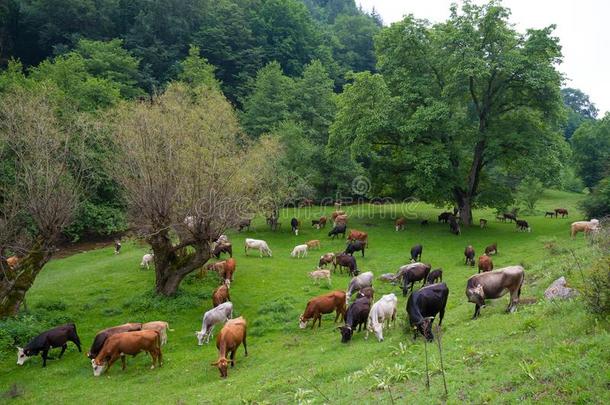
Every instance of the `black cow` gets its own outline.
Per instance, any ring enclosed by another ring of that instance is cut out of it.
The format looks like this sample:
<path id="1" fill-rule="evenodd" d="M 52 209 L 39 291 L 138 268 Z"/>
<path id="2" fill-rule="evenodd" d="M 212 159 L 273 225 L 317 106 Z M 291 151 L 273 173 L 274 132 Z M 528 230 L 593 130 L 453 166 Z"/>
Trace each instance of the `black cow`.
<path id="1" fill-rule="evenodd" d="M 411 259 L 412 262 L 416 262 L 421 260 L 422 252 L 424 247 L 420 244 L 416 244 L 418 245 L 413 246 L 410 251 Z"/>
<path id="2" fill-rule="evenodd" d="M 437 282 L 438 279 L 441 283 L 442 281 L 442 269 L 439 268 L 434 270 L 429 273 L 427 277 L 426 284 L 433 284 Z"/>
<path id="3" fill-rule="evenodd" d="M 138 331 L 142 329 L 142 323 L 127 323 L 116 327 L 112 327 L 99 331 L 96 335 L 89 351 L 87 354 L 87 358 L 94 359 L 98 355 L 102 348 L 106 340 L 111 336 L 115 334 L 134 331 Z"/>
<path id="4" fill-rule="evenodd" d="M 219 259 L 221 254 L 224 253 L 228 253 L 232 258 L 232 247 L 231 243 L 221 243 L 216 246 L 213 252 L 213 256 Z"/>
<path id="5" fill-rule="evenodd" d="M 432 324 L 435 316 L 439 313 L 439 327 L 442 323 L 449 292 L 448 286 L 444 283 L 440 283 L 424 287 L 419 290 L 412 293 L 407 300 L 406 311 L 409 317 L 409 321 L 412 328 L 414 328 L 414 339 L 416 339 L 418 330 L 428 341 L 433 341 Z"/>
<path id="6" fill-rule="evenodd" d="M 329 237 L 332 237 L 332 239 L 336 238 L 340 233 L 344 239 L 345 238 L 346 228 L 346 224 L 337 224 L 328 234 Z"/>
<path id="7" fill-rule="evenodd" d="M 245 219 L 241 221 L 240 221 L 238 225 L 238 230 L 240 233 L 243 229 L 247 228 L 249 232 L 250 231 L 251 221 L 251 219 Z"/>
<path id="8" fill-rule="evenodd" d="M 531 229 L 529 226 L 528 222 L 524 220 L 516 220 L 516 226 L 518 230 L 523 231 L 531 231 Z"/>
<path id="9" fill-rule="evenodd" d="M 357 268 L 356 260 L 353 255 L 349 255 L 345 253 L 340 253 L 335 256 L 333 264 L 334 264 L 334 270 L 336 270 L 336 267 L 339 266 L 342 272 L 341 268 L 344 267 L 348 268 L 350 276 L 357 276 L 359 272 Z"/>
<path id="10" fill-rule="evenodd" d="M 503 213 L 503 215 L 504 221 L 509 220 L 510 222 L 515 221 L 517 220 L 516 215 L 517 214 L 511 213 Z"/>
<path id="11" fill-rule="evenodd" d="M 352 337 L 354 329 L 358 328 L 359 332 L 364 324 L 364 330 L 366 328 L 368 317 L 370 311 L 371 301 L 368 297 L 362 297 L 357 299 L 348 307 L 346 315 L 346 324 L 343 326 L 338 328 L 341 334 L 341 342 L 346 343 L 350 341 Z"/>
<path id="12" fill-rule="evenodd" d="M 290 222 L 292 231 L 295 235 L 298 235 L 298 229 L 299 223 L 298 219 L 294 218 L 292 218 Z"/>
<path id="13" fill-rule="evenodd" d="M 67 347 L 67 341 L 73 342 L 77 347 L 79 352 L 81 352 L 81 346 L 79 337 L 78 337 L 75 324 L 71 323 L 51 329 L 42 333 L 33 339 L 23 348 L 17 347 L 18 351 L 17 365 L 23 365 L 28 358 L 41 354 L 43 361 L 42 367 L 46 367 L 46 361 L 53 358 L 48 357 L 48 353 L 51 348 L 62 348 L 59 358 L 62 357 Z"/>
<path id="14" fill-rule="evenodd" d="M 366 256 L 365 255 L 365 251 L 366 243 L 363 242 L 359 240 L 358 240 L 353 241 L 348 243 L 346 248 L 345 253 L 353 256 L 353 253 L 360 251 L 362 252 L 362 257 Z"/>
<path id="15" fill-rule="evenodd" d="M 402 276 L 403 280 L 403 296 L 406 296 L 410 290 L 412 291 L 414 287 L 414 283 L 418 281 L 422 281 L 422 285 L 425 285 L 428 276 L 431 269 L 431 265 L 422 263 L 418 264 L 410 265 L 413 267 L 408 267 Z"/>
<path id="16" fill-rule="evenodd" d="M 450 232 L 456 235 L 459 235 L 461 231 L 458 223 L 456 217 L 452 216 L 449 219 Z"/>
<path id="17" fill-rule="evenodd" d="M 447 223 L 449 220 L 453 215 L 451 212 L 442 212 L 438 217 L 438 222 L 442 222 Z"/>

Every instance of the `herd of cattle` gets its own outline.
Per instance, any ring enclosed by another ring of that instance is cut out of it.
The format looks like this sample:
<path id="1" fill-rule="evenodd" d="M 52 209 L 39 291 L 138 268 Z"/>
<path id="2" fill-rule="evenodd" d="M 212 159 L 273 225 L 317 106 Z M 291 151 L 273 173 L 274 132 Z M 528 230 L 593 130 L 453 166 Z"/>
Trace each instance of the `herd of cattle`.
<path id="1" fill-rule="evenodd" d="M 310 299 L 299 319 L 299 327 L 304 330 L 310 321 L 313 329 L 317 323 L 320 328 L 323 314 L 336 313 L 335 322 L 340 318 L 345 324 L 339 328 L 342 343 L 350 342 L 355 331 L 366 330 L 365 340 L 372 331 L 379 341 L 383 341 L 383 330 L 396 321 L 398 299 L 394 293 L 384 295 L 374 302 L 373 273 L 369 271 L 360 274 L 354 254 L 360 251 L 363 258 L 369 243 L 367 232 L 349 229 L 345 251 L 337 253 L 329 252 L 320 256 L 316 270 L 309 273 L 309 277 L 318 282 L 324 278 L 331 284 L 331 264 L 333 273 L 347 271 L 351 278 L 346 290 L 336 290 Z M 243 317 L 233 318 L 233 306 L 229 292 L 236 268 L 232 245 L 227 235 L 221 235 L 212 246 L 212 255 L 218 259 L 225 253 L 229 258 L 209 264 L 203 270 L 217 273 L 221 281 L 212 294 L 212 308 L 203 315 L 201 330 L 195 332 L 199 346 L 208 343 L 217 324 L 224 324 L 215 339 L 219 357 L 212 365 L 218 367 L 221 377 L 226 378 L 229 364 L 234 367 L 236 351 L 242 343 L 247 357 L 247 322 Z M 377 277 L 379 281 L 402 286 L 402 296 L 407 296 L 406 313 L 415 338 L 419 332 L 428 341 L 433 341 L 432 324 L 437 315 L 441 326 L 449 293 L 447 285 L 442 280 L 442 269 L 432 269 L 432 265 L 421 262 L 424 247 L 417 243 L 410 251 L 411 263 L 401 266 L 396 273 L 387 273 Z M 125 370 L 125 356 L 146 352 L 152 357 L 152 368 L 162 365 L 161 347 L 167 342 L 168 323 L 164 321 L 129 323 L 98 331 L 87 355 L 91 361 L 94 376 L 99 376 L 120 358 Z M 493 270 L 492 256 L 499 253 L 495 243 L 486 247 L 483 255 L 478 257 L 478 272 L 466 280 L 466 294 L 468 301 L 475 304 L 473 319 L 477 318 L 487 299 L 495 299 L 511 293 L 507 312 L 514 312 L 517 307 L 525 275 L 523 267 L 516 265 Z M 68 341 L 72 341 L 81 352 L 81 344 L 74 324 L 66 324 L 44 332 L 33 339 L 23 348 L 18 348 L 17 364 L 22 365 L 28 358 L 41 354 L 45 368 L 50 348 L 61 348 L 60 359 L 66 350 Z M 333 227 L 327 236 L 334 238 L 347 233 L 348 215 L 342 211 L 336 211 L 331 216 Z M 251 249 L 259 251 L 259 255 L 273 257 L 267 241 L 247 238 L 243 241 L 245 256 Z M 579 232 L 591 233 L 599 229 L 599 221 L 594 219 L 571 223 L 572 238 Z M 306 257 L 310 249 L 320 249 L 320 240 L 311 240 L 294 248 L 290 255 L 295 258 Z M 458 213 L 442 212 L 437 221 L 449 223 L 451 231 L 459 233 Z M 475 249 L 468 245 L 464 250 L 465 265 L 475 266 Z M 518 228 L 530 229 L 525 220 L 521 226 L 513 213 L 505 213 L 499 220 L 516 221 Z M 147 268 L 154 263 L 154 254 L 144 254 L 140 265 Z M 312 226 L 320 229 L 326 226 L 327 216 L 312 221 Z M 394 225 L 396 231 L 405 230 L 406 222 L 405 218 L 397 218 Z M 295 217 L 291 221 L 292 232 L 298 236 L 300 222 Z M 567 210 L 558 209 L 545 214 L 567 215 Z M 481 219 L 480 224 L 484 228 L 488 221 Z M 414 285 L 421 281 L 421 287 L 416 290 Z M 427 225 L 428 221 L 422 221 L 421 225 Z M 120 243 L 115 252 L 120 251 Z"/>

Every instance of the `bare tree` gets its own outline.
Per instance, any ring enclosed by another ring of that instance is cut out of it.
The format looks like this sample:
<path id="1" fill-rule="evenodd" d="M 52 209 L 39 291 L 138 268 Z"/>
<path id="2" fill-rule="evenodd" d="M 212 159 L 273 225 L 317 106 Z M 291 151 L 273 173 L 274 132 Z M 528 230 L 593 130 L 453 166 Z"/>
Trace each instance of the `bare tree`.
<path id="1" fill-rule="evenodd" d="M 219 92 L 204 88 L 192 90 L 179 83 L 174 83 L 161 95 L 148 102 L 125 104 L 112 113 L 114 138 L 119 152 L 112 171 L 125 193 L 131 221 L 154 251 L 156 279 L 155 292 L 164 295 L 174 295 L 184 277 L 206 263 L 211 255 L 211 243 L 221 234 L 255 212 L 268 182 L 273 176 L 273 154 L 269 152 L 277 148 L 277 143 L 269 138 L 254 144 L 242 136 L 235 114 L 231 106 Z"/>
<path id="2" fill-rule="evenodd" d="M 0 160 L 3 164 L 2 179 L 0 183 L 0 318 L 16 314 L 34 280 L 52 256 L 58 236 L 71 221 L 79 203 L 78 183 L 69 165 L 73 150 L 70 133 L 58 119 L 51 98 L 43 91 L 16 90 L 10 94 L 4 95 L 0 103 Z M 20 258 L 16 266 L 10 267 L 6 261 L 9 254 Z"/>

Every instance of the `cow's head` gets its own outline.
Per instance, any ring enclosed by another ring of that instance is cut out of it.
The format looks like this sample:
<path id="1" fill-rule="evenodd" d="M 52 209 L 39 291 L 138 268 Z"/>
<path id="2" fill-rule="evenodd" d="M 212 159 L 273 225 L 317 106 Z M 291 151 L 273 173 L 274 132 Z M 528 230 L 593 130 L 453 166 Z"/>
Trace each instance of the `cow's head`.
<path id="1" fill-rule="evenodd" d="M 107 362 L 103 361 L 99 361 L 96 359 L 92 359 L 91 362 L 94 376 L 97 377 L 101 375 L 103 373 L 107 366 Z"/>
<path id="2" fill-rule="evenodd" d="M 472 288 L 468 288 L 466 293 L 469 301 L 470 302 L 474 303 L 480 306 L 484 306 L 484 301 L 485 299 L 483 286 L 481 284 L 477 284 L 476 286 Z"/>
<path id="3" fill-rule="evenodd" d="M 31 356 L 32 358 L 32 353 L 27 349 L 22 349 L 24 348 L 17 347 L 17 364 L 19 365 L 23 365 Z"/>
<path id="4" fill-rule="evenodd" d="M 381 342 L 384 340 L 383 337 L 383 324 L 381 323 L 377 323 L 374 325 L 370 325 L 370 329 L 373 331 L 379 342 Z"/>
<path id="5" fill-rule="evenodd" d="M 341 334 L 341 341 L 342 343 L 346 343 L 350 341 L 352 337 L 353 333 L 353 332 L 352 328 L 348 325 L 344 325 L 346 326 L 337 327 Z"/>
<path id="6" fill-rule="evenodd" d="M 434 320 L 434 317 L 429 317 L 425 318 L 416 325 L 417 329 L 428 342 L 432 342 L 434 338 L 434 336 L 432 332 L 432 324 Z"/>
<path id="7" fill-rule="evenodd" d="M 195 331 L 195 334 L 198 340 L 198 345 L 201 346 L 203 345 L 204 341 L 204 339 L 206 335 L 203 331 Z"/>
<path id="8" fill-rule="evenodd" d="M 228 367 L 228 360 L 224 357 L 220 357 L 216 362 L 212 362 L 211 365 L 217 367 L 219 370 L 221 378 L 226 378 L 228 375 L 227 371 Z"/>
<path id="9" fill-rule="evenodd" d="M 308 320 L 304 318 L 304 315 L 301 315 L 299 318 L 299 328 L 301 329 L 305 329 L 307 325 L 307 322 Z"/>

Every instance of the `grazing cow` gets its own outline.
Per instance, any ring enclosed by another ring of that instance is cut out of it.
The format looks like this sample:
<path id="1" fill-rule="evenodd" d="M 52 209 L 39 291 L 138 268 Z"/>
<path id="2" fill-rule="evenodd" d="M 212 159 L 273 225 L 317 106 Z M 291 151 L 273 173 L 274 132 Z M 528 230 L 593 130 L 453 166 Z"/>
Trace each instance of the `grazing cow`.
<path id="1" fill-rule="evenodd" d="M 218 307 L 221 303 L 225 302 L 230 301 L 229 287 L 225 284 L 223 284 L 216 288 L 213 293 L 212 296 L 213 307 Z"/>
<path id="2" fill-rule="evenodd" d="M 439 279 L 439 282 L 442 282 L 442 269 L 439 269 L 441 268 L 430 271 L 429 273 L 426 280 L 426 284 L 430 285 L 431 284 L 435 284 Z"/>
<path id="3" fill-rule="evenodd" d="M 516 224 L 517 230 L 531 232 L 531 228 L 529 226 L 528 222 L 524 220 L 515 220 Z"/>
<path id="4" fill-rule="evenodd" d="M 442 212 L 438 217 L 438 222 L 442 222 L 447 223 L 452 216 L 453 218 L 453 214 L 450 212 Z"/>
<path id="5" fill-rule="evenodd" d="M 23 348 L 17 347 L 17 364 L 22 365 L 31 357 L 41 354 L 43 361 L 42 367 L 46 367 L 47 359 L 54 359 L 48 356 L 48 353 L 51 348 L 57 348 L 61 347 L 59 358 L 61 358 L 67 348 L 67 342 L 71 340 L 77 347 L 79 352 L 81 352 L 81 347 L 80 340 L 77 333 L 75 324 L 71 323 L 53 328 L 42 333 L 34 338 Z"/>
<path id="6" fill-rule="evenodd" d="M 485 299 L 494 299 L 499 298 L 510 291 L 510 300 L 506 312 L 515 312 L 519 299 L 524 278 L 524 267 L 516 265 L 503 268 L 494 271 L 477 274 L 470 277 L 467 282 L 466 293 L 469 302 L 475 303 L 475 311 L 472 319 L 476 319 L 480 314 L 480 310 L 485 304 Z"/>
<path id="7" fill-rule="evenodd" d="M 556 216 L 556 213 L 553 211 L 546 211 L 544 217 L 550 216 L 552 218 Z"/>
<path id="8" fill-rule="evenodd" d="M 293 217 L 290 222 L 292 231 L 294 234 L 298 236 L 298 231 L 299 223 L 298 219 L 297 219 Z"/>
<path id="9" fill-rule="evenodd" d="M 331 252 L 329 253 L 327 253 L 321 256 L 319 262 L 318 267 L 322 268 L 323 267 L 327 266 L 329 264 L 333 263 L 335 258 L 335 254 Z"/>
<path id="10" fill-rule="evenodd" d="M 327 221 L 327 217 L 326 216 L 322 216 L 317 220 L 312 220 L 312 226 L 314 226 L 318 229 L 324 228 L 326 225 Z"/>
<path id="11" fill-rule="evenodd" d="M 394 273 L 384 273 L 386 274 L 382 274 L 379 278 L 378 276 L 378 280 L 384 282 L 388 282 L 395 283 L 396 279 L 396 277 Z"/>
<path id="12" fill-rule="evenodd" d="M 221 304 L 207 311 L 203 316 L 201 330 L 195 332 L 198 341 L 198 345 L 202 346 L 204 342 L 209 343 L 213 330 L 216 324 L 224 322 L 232 318 L 233 304 L 229 301 Z"/>
<path id="13" fill-rule="evenodd" d="M 434 338 L 432 331 L 432 324 L 437 314 L 439 314 L 439 327 L 441 327 L 449 292 L 449 290 L 445 282 L 424 287 L 419 290 L 412 293 L 407 300 L 406 311 L 409 317 L 409 322 L 414 331 L 414 339 L 416 339 L 418 330 L 422 334 L 427 341 L 431 342 Z"/>
<path id="14" fill-rule="evenodd" d="M 480 219 L 479 224 L 480 222 L 480 228 L 482 229 L 487 227 L 487 225 L 488 221 L 485 219 Z"/>
<path id="15" fill-rule="evenodd" d="M 584 231 L 585 235 L 590 233 L 599 229 L 599 221 L 596 219 L 592 219 L 589 221 L 583 221 L 573 222 L 571 225 L 571 237 L 574 238 L 576 234 Z"/>
<path id="16" fill-rule="evenodd" d="M 420 224 L 422 226 L 427 226 L 429 225 L 429 221 L 427 220 L 422 220 Z"/>
<path id="17" fill-rule="evenodd" d="M 141 329 L 144 330 L 153 330 L 159 333 L 160 339 L 160 344 L 164 346 L 167 342 L 167 330 L 173 331 L 169 326 L 168 322 L 162 321 L 152 321 L 150 322 L 143 323 Z"/>
<path id="18" fill-rule="evenodd" d="M 355 292 L 360 290 L 366 287 L 371 287 L 374 276 L 372 272 L 366 272 L 352 278 L 349 284 L 348 289 L 346 293 L 346 300 L 352 296 Z"/>
<path id="19" fill-rule="evenodd" d="M 146 267 L 146 269 L 149 269 L 150 265 L 150 264 L 154 262 L 154 254 L 151 253 L 143 255 L 142 260 L 140 264 L 140 267 Z"/>
<path id="20" fill-rule="evenodd" d="M 98 377 L 105 371 L 109 370 L 120 356 L 122 364 L 122 369 L 125 370 L 125 356 L 130 355 L 134 356 L 143 351 L 148 352 L 152 359 L 152 364 L 151 369 L 154 369 L 156 363 L 160 367 L 162 364 L 162 355 L 160 347 L 160 334 L 155 330 L 143 330 L 137 331 L 119 333 L 111 336 L 107 339 L 98 355 L 91 360 L 94 376 Z"/>
<path id="21" fill-rule="evenodd" d="M 214 243 L 217 245 L 221 244 L 230 243 L 230 241 L 227 235 L 223 234 L 221 234 Z"/>
<path id="22" fill-rule="evenodd" d="M 209 263 L 205 266 L 206 270 L 210 271 L 214 271 L 218 273 L 220 277 L 220 275 L 224 270 L 224 266 L 226 262 L 227 261 L 220 261 L 213 263 Z"/>
<path id="23" fill-rule="evenodd" d="M 485 248 L 485 255 L 486 255 L 498 254 L 497 246 L 497 242 L 494 243 L 490 245 Z"/>
<path id="24" fill-rule="evenodd" d="M 328 234 L 328 236 L 333 238 L 334 240 L 340 233 L 344 239 L 345 237 L 346 229 L 346 225 L 344 224 L 337 224 Z"/>
<path id="25" fill-rule="evenodd" d="M 312 199 L 311 199 L 306 198 L 302 199 L 299 205 L 301 207 L 310 207 L 312 206 L 314 202 Z"/>
<path id="26" fill-rule="evenodd" d="M 318 240 L 311 240 L 306 243 L 309 249 L 311 249 L 315 248 L 320 249 L 321 247 L 320 241 Z"/>
<path id="27" fill-rule="evenodd" d="M 400 267 L 399 274 L 403 275 L 402 276 L 403 286 L 403 296 L 407 296 L 408 292 L 413 290 L 415 282 L 422 281 L 422 286 L 425 285 L 426 280 L 431 268 L 431 264 L 416 263 L 412 263 L 412 264 Z"/>
<path id="28" fill-rule="evenodd" d="M 298 245 L 294 247 L 291 253 L 291 257 L 296 257 L 298 258 L 302 257 L 306 257 L 308 252 L 308 245 L 306 244 L 301 244 L 303 245 Z"/>
<path id="29" fill-rule="evenodd" d="M 115 249 L 114 253 L 117 254 L 119 254 L 122 246 L 120 240 L 115 240 Z"/>
<path id="30" fill-rule="evenodd" d="M 11 269 L 15 269 L 19 263 L 20 259 L 18 256 L 14 255 L 7 258 L 6 261 L 8 265 Z"/>
<path id="31" fill-rule="evenodd" d="M 556 218 L 561 214 L 563 219 L 566 216 L 568 216 L 568 210 L 563 208 L 557 208 L 554 210 Z"/>
<path id="32" fill-rule="evenodd" d="M 400 217 L 395 220 L 395 229 L 397 232 L 406 228 L 406 220 L 404 217 Z"/>
<path id="33" fill-rule="evenodd" d="M 504 221 L 509 220 L 509 222 L 512 222 L 517 220 L 516 214 L 512 213 L 503 213 L 503 215 Z"/>
<path id="34" fill-rule="evenodd" d="M 337 217 L 343 215 L 345 215 L 345 212 L 343 211 L 336 211 L 331 214 L 331 219 L 334 223 L 335 222 Z"/>
<path id="35" fill-rule="evenodd" d="M 127 323 L 125 324 L 105 329 L 98 332 L 95 337 L 91 347 L 87 355 L 88 358 L 93 359 L 98 355 L 102 348 L 105 342 L 109 337 L 118 333 L 137 331 L 142 329 L 142 323 Z"/>
<path id="36" fill-rule="evenodd" d="M 360 231 L 351 229 L 353 230 L 349 231 L 347 239 L 349 241 L 359 241 L 363 242 L 368 248 L 368 234 L 365 232 Z"/>
<path id="37" fill-rule="evenodd" d="M 479 257 L 478 264 L 478 273 L 484 272 L 488 272 L 493 270 L 493 263 L 491 258 L 487 255 L 483 255 Z"/>
<path id="38" fill-rule="evenodd" d="M 357 294 L 357 298 L 364 297 L 368 297 L 373 303 L 374 297 L 374 288 L 372 287 L 363 287 Z"/>
<path id="39" fill-rule="evenodd" d="M 421 244 L 417 244 L 412 247 L 410 251 L 411 258 L 411 262 L 417 262 L 421 260 L 422 253 L 423 251 L 423 247 Z"/>
<path id="40" fill-rule="evenodd" d="M 244 229 L 247 228 L 249 232 L 250 231 L 251 221 L 251 219 L 243 219 L 245 220 L 241 220 L 238 224 L 238 232 L 240 232 Z"/>
<path id="41" fill-rule="evenodd" d="M 390 323 L 396 321 L 397 297 L 392 292 L 391 294 L 383 295 L 380 300 L 374 303 L 370 310 L 368 318 L 368 324 L 365 339 L 368 339 L 369 331 L 373 332 L 377 338 L 379 342 L 383 342 L 383 326 L 384 322 L 387 322 L 387 328 L 390 328 Z"/>
<path id="42" fill-rule="evenodd" d="M 470 245 L 465 248 L 464 254 L 465 256 L 465 263 L 466 265 L 470 264 L 472 266 L 476 265 L 475 264 L 475 252 L 474 247 Z"/>
<path id="43" fill-rule="evenodd" d="M 500 215 L 496 216 L 496 220 L 502 222 L 506 222 L 506 218 L 503 217 L 505 216 L 498 216 Z"/>
<path id="44" fill-rule="evenodd" d="M 362 257 L 366 256 L 365 255 L 365 251 L 366 243 L 359 240 L 355 240 L 357 241 L 349 242 L 346 247 L 345 252 L 346 254 L 353 255 L 354 252 L 361 251 L 362 253 Z"/>
<path id="45" fill-rule="evenodd" d="M 342 274 L 342 268 L 345 267 L 348 269 L 350 275 L 354 276 L 358 275 L 358 271 L 356 261 L 354 257 L 345 253 L 341 253 L 336 255 L 335 255 L 333 264 L 334 264 L 333 272 L 334 270 L 335 272 L 338 265 L 340 270 Z"/>
<path id="46" fill-rule="evenodd" d="M 303 313 L 299 318 L 299 327 L 302 329 L 306 328 L 308 320 L 313 320 L 312 329 L 315 327 L 316 321 L 318 321 L 318 326 L 321 327 L 321 322 L 322 314 L 328 314 L 336 311 L 335 323 L 341 315 L 341 320 L 345 320 L 346 304 L 346 295 L 344 291 L 337 290 L 320 296 L 315 297 L 309 300 Z"/>
<path id="47" fill-rule="evenodd" d="M 244 246 L 245 248 L 245 254 L 247 255 L 249 249 L 259 250 L 260 256 L 262 258 L 264 254 L 272 258 L 272 252 L 268 245 L 266 241 L 254 239 L 246 238 Z"/>
<path id="48" fill-rule="evenodd" d="M 229 287 L 234 278 L 234 274 L 236 269 L 236 259 L 230 258 L 225 261 L 220 263 L 223 263 L 222 267 L 219 272 L 219 274 L 224 283 Z"/>
<path id="49" fill-rule="evenodd" d="M 218 360 L 210 364 L 216 366 L 219 370 L 221 378 L 225 378 L 229 375 L 227 373 L 229 360 L 231 365 L 232 369 L 235 364 L 235 355 L 238 348 L 243 341 L 243 343 L 246 358 L 248 356 L 247 345 L 247 322 L 241 315 L 240 317 L 233 319 L 227 321 L 219 333 L 216 340 L 216 344 L 219 354 Z M 230 360 L 226 357 L 229 353 Z"/>
<path id="50" fill-rule="evenodd" d="M 326 279 L 328 283 L 329 287 L 331 284 L 331 277 L 330 270 L 323 269 L 317 268 L 316 270 L 308 273 L 309 277 L 313 279 L 318 285 L 320 279 Z"/>
<path id="51" fill-rule="evenodd" d="M 345 325 L 337 328 L 341 334 L 341 342 L 346 343 L 350 341 L 352 337 L 354 329 L 358 328 L 359 332 L 364 324 L 366 330 L 371 303 L 370 298 L 366 297 L 359 298 L 348 307 L 346 314 L 346 321 Z"/>
<path id="52" fill-rule="evenodd" d="M 452 216 L 449 220 L 450 232 L 456 235 L 458 235 L 461 233 L 459 225 L 457 221 L 456 217 Z"/>
<path id="53" fill-rule="evenodd" d="M 334 225 L 335 227 L 342 224 L 345 225 L 346 225 L 348 221 L 348 217 L 347 214 L 343 214 L 336 217 L 334 221 Z"/>
<path id="54" fill-rule="evenodd" d="M 212 253 L 215 258 L 219 259 L 221 254 L 224 253 L 228 253 L 232 259 L 232 244 L 230 243 L 223 242 L 216 245 Z"/>

